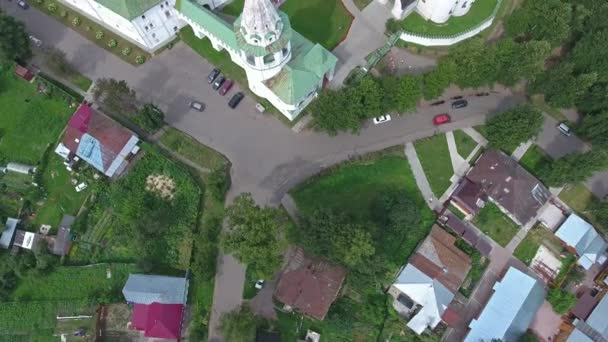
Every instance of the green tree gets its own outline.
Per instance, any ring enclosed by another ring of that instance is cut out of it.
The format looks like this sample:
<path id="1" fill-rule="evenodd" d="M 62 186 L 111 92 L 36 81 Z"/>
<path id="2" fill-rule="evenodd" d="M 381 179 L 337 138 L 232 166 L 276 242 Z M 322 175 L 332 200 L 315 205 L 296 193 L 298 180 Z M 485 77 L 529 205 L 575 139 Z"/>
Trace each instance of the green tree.
<path id="1" fill-rule="evenodd" d="M 346 131 L 355 132 L 359 130 L 361 123 L 359 113 L 348 109 L 357 105 L 349 101 L 349 96 L 350 88 L 344 88 L 338 91 L 330 90 L 323 90 L 320 95 L 309 107 L 313 119 L 313 123 L 316 128 L 325 131 L 331 135 L 335 135 L 340 132 Z"/>
<path id="2" fill-rule="evenodd" d="M 17 20 L 13 17 L 5 14 L 0 11 L 0 64 L 10 62 L 14 60 L 23 60 L 28 59 L 32 55 L 29 37 L 23 22 Z"/>
<path id="3" fill-rule="evenodd" d="M 519 144 L 533 138 L 541 129 L 543 121 L 543 117 L 540 111 L 529 105 L 521 105 L 510 110 L 496 115 L 489 120 L 486 125 L 487 139 L 493 147 L 509 152 L 513 151 Z"/>
<path id="4" fill-rule="evenodd" d="M 231 229 L 222 238 L 221 244 L 226 251 L 233 254 L 242 263 L 255 265 L 255 269 L 259 272 L 259 276 L 267 278 L 271 277 L 280 265 L 284 242 L 280 237 L 282 233 L 277 210 L 273 208 L 264 208 L 257 206 L 249 193 L 245 193 L 238 196 L 226 211 L 227 222 Z"/>
<path id="5" fill-rule="evenodd" d="M 519 38 L 548 41 L 553 46 L 557 46 L 570 35 L 570 25 L 572 17 L 572 10 L 571 5 L 560 0 L 526 0 L 523 5 L 506 18 L 505 23 L 505 29 L 508 35 L 515 38 Z"/>
<path id="6" fill-rule="evenodd" d="M 591 141 L 594 145 L 604 146 L 602 147 L 608 146 L 608 111 L 596 114 L 588 114 L 583 117 L 582 122 L 577 132 Z"/>
<path id="7" fill-rule="evenodd" d="M 551 288 L 548 292 L 547 296 L 547 300 L 552 306 L 554 311 L 559 314 L 564 314 L 568 312 L 576 304 L 577 300 L 576 296 L 574 294 L 570 293 L 565 290 L 557 288 Z"/>
<path id="8" fill-rule="evenodd" d="M 231 182 L 228 168 L 221 166 L 212 171 L 207 178 L 206 186 L 209 192 L 215 199 L 219 201 L 223 201 L 226 193 L 230 189 Z"/>
<path id="9" fill-rule="evenodd" d="M 594 149 L 585 153 L 572 153 L 544 165 L 539 172 L 540 178 L 551 186 L 562 186 L 566 184 L 574 184 L 585 180 L 591 176 L 596 172 L 608 167 L 608 160 L 605 150 L 598 149 Z"/>
<path id="10" fill-rule="evenodd" d="M 598 79 L 605 82 L 608 81 L 608 28 L 597 31 L 586 32 L 576 43 L 568 59 L 572 63 L 574 64 L 574 69 L 577 74 L 581 74 L 596 73 Z"/>
<path id="11" fill-rule="evenodd" d="M 543 93 L 547 102 L 557 107 L 566 108 L 573 106 L 597 80 L 597 74 L 593 73 L 583 74 L 576 74 L 574 71 L 574 65 L 570 63 L 562 63 L 556 67 L 549 69 L 538 77 L 531 85 L 530 90 L 533 93 Z"/>
<path id="12" fill-rule="evenodd" d="M 383 99 L 383 90 L 378 80 L 370 76 L 365 76 L 349 93 L 349 100 L 356 104 L 352 109 L 356 110 L 359 118 L 362 119 L 376 117 L 383 114 L 383 107 L 382 103 Z"/>
<path id="13" fill-rule="evenodd" d="M 496 80 L 495 77 L 497 70 L 497 61 L 495 57 L 496 52 L 494 47 L 486 45 L 484 40 L 480 38 L 473 38 L 456 45 L 450 49 L 449 54 L 446 59 L 453 62 L 456 67 L 454 82 L 462 88 L 470 87 L 474 88 L 493 84 Z"/>
<path id="14" fill-rule="evenodd" d="M 551 50 L 550 45 L 544 41 L 530 41 L 519 44 L 508 38 L 500 41 L 497 45 L 496 55 L 499 67 L 497 75 L 497 81 L 502 84 L 508 86 L 513 86 L 522 79 L 534 80 L 537 75 L 543 72 L 544 62 Z"/>
<path id="15" fill-rule="evenodd" d="M 93 97 L 95 101 L 100 103 L 104 109 L 112 113 L 117 114 L 124 115 L 128 117 L 134 114 L 137 110 L 138 103 L 136 97 L 136 92 L 129 87 L 126 81 L 122 80 L 120 81 L 110 78 L 104 78 L 96 80 L 93 92 Z"/>
<path id="16" fill-rule="evenodd" d="M 156 131 L 164 126 L 164 113 L 157 107 L 151 103 L 147 103 L 140 109 L 134 115 L 130 116 L 133 122 L 148 132 L 152 133 Z"/>
<path id="17" fill-rule="evenodd" d="M 364 262 L 366 258 L 374 254 L 375 250 L 371 234 L 367 231 L 363 225 L 349 222 L 344 215 L 336 214 L 328 210 L 316 210 L 313 214 L 305 218 L 301 228 L 300 237 L 300 241 L 305 248 L 315 254 L 326 257 L 334 261 L 345 265 L 349 267 L 354 267 Z"/>
<path id="18" fill-rule="evenodd" d="M 65 52 L 56 48 L 52 47 L 47 49 L 46 56 L 46 65 L 54 72 L 59 75 L 66 77 L 73 75 L 75 71 L 71 64 L 67 60 Z"/>
<path id="19" fill-rule="evenodd" d="M 383 98 L 384 108 L 385 111 L 395 111 L 399 113 L 409 112 L 415 110 L 417 102 L 421 99 L 421 85 L 420 78 L 415 76 L 405 75 L 401 77 L 391 76 L 384 77 L 381 81 L 381 85 L 384 94 Z"/>
<path id="20" fill-rule="evenodd" d="M 422 89 L 425 100 L 431 100 L 440 97 L 448 86 L 455 80 L 456 70 L 456 65 L 453 61 L 447 60 L 441 60 L 436 68 L 433 70 L 424 74 L 422 82 L 423 84 Z"/>
<path id="21" fill-rule="evenodd" d="M 222 334 L 226 341 L 243 342 L 250 342 L 255 340 L 255 336 L 257 323 L 257 319 L 246 304 L 230 312 L 223 315 L 221 319 L 220 328 Z"/>

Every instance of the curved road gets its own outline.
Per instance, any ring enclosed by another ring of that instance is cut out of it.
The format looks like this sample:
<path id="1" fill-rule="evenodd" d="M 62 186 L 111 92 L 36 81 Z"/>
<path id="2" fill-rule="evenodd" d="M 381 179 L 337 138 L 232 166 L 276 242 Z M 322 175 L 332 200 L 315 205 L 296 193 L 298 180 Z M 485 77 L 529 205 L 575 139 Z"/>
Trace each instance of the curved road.
<path id="1" fill-rule="evenodd" d="M 91 43 L 70 29 L 34 9 L 22 11 L 13 4 L 2 1 L 0 6 L 3 10 L 25 21 L 30 32 L 43 41 L 44 46 L 54 46 L 66 52 L 68 58 L 78 70 L 92 79 L 107 77 L 126 80 L 137 92 L 140 98 L 151 100 L 166 111 L 168 123 L 227 156 L 232 162 L 232 187 L 228 195 L 228 202 L 241 192 L 251 192 L 259 204 L 278 205 L 283 194 L 294 185 L 327 167 L 345 160 L 352 156 L 382 149 L 432 135 L 439 131 L 430 122 L 433 115 L 445 112 L 451 113 L 454 122 L 440 128 L 441 132 L 483 123 L 487 115 L 504 110 L 522 101 L 523 97 L 513 95 L 507 90 L 484 97 L 471 97 L 467 108 L 455 111 L 449 110 L 447 105 L 435 107 L 421 106 L 415 114 L 408 115 L 377 126 L 367 124 L 358 135 L 343 134 L 333 137 L 310 131 L 297 134 L 271 116 L 258 114 L 251 99 L 247 99 L 235 110 L 230 110 L 226 105 L 227 100 L 211 90 L 206 81 L 206 76 L 212 67 L 184 44 L 179 44 L 139 67 L 135 67 Z M 237 263 L 231 256 L 221 254 L 216 278 L 213 309 L 210 325 L 210 340 L 222 340 L 216 333 L 220 315 L 240 305 L 244 279 L 244 266 Z M 204 113 L 191 111 L 187 104 L 192 98 L 206 102 L 207 108 Z"/>

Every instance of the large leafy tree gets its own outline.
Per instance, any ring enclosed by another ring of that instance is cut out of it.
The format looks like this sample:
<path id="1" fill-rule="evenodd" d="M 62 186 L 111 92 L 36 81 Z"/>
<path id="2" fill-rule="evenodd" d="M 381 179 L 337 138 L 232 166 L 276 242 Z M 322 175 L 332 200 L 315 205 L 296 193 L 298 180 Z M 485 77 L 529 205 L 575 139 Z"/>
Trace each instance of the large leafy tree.
<path id="1" fill-rule="evenodd" d="M 597 79 L 597 74 L 593 73 L 581 74 L 576 74 L 574 70 L 574 65 L 570 63 L 561 63 L 560 65 L 549 70 L 540 76 L 531 84 L 530 91 L 533 93 L 544 93 L 547 102 L 557 107 L 566 108 L 573 106 L 577 102 L 585 95 L 587 90 L 594 84 Z"/>
<path id="2" fill-rule="evenodd" d="M 423 95 L 426 100 L 431 100 L 440 97 L 448 86 L 454 81 L 456 72 L 456 65 L 453 61 L 447 60 L 441 60 L 437 67 L 433 70 L 424 74 L 422 77 L 422 89 Z"/>
<path id="3" fill-rule="evenodd" d="M 591 176 L 596 172 L 608 167 L 608 160 L 606 151 L 597 148 L 585 153 L 577 153 L 569 154 L 552 162 L 545 165 L 539 172 L 541 179 L 551 186 L 560 186 L 577 183 L 585 180 Z"/>
<path id="4" fill-rule="evenodd" d="M 588 139 L 597 147 L 598 145 L 604 147 L 608 146 L 608 111 L 596 114 L 589 114 L 585 115 L 579 128 L 578 132 L 584 136 Z"/>
<path id="5" fill-rule="evenodd" d="M 281 225 L 277 209 L 257 206 L 249 193 L 245 193 L 238 196 L 226 212 L 227 222 L 231 229 L 223 237 L 221 242 L 224 249 L 235 256 L 242 263 L 253 265 L 260 277 L 271 277 L 280 265 L 282 252 L 284 246 L 282 238 Z"/>
<path id="6" fill-rule="evenodd" d="M 384 95 L 383 100 L 385 111 L 395 111 L 399 113 L 409 112 L 415 110 L 417 102 L 421 99 L 421 85 L 420 78 L 415 76 L 405 75 L 401 77 L 391 76 L 384 77 L 381 81 L 382 88 Z"/>
<path id="7" fill-rule="evenodd" d="M 550 45 L 544 41 L 530 41 L 519 44 L 508 38 L 501 41 L 497 44 L 496 56 L 498 63 L 497 81 L 502 84 L 508 86 L 512 86 L 522 79 L 533 80 L 537 75 L 543 71 L 544 61 L 548 56 L 550 52 Z"/>
<path id="8" fill-rule="evenodd" d="M 19 21 L 12 17 L 0 12 L 0 63 L 4 63 L 16 60 L 21 60 L 29 58 L 32 54 L 29 39 L 23 22 Z"/>
<path id="9" fill-rule="evenodd" d="M 521 143 L 533 138 L 541 129 L 543 121 L 543 117 L 540 111 L 529 105 L 522 105 L 505 112 L 496 115 L 487 122 L 486 129 L 488 140 L 492 146 L 509 152 L 515 149 Z"/>
<path id="10" fill-rule="evenodd" d="M 497 69 L 497 62 L 495 56 L 496 52 L 494 48 L 485 44 L 484 40 L 480 38 L 472 38 L 451 48 L 447 60 L 452 62 L 456 65 L 455 79 L 455 83 L 463 88 L 471 87 L 473 88 L 489 85 L 495 82 L 495 76 Z"/>
<path id="11" fill-rule="evenodd" d="M 247 342 L 254 341 L 256 332 L 257 320 L 250 308 L 246 305 L 242 305 L 241 307 L 223 315 L 221 319 L 220 328 L 222 334 L 226 341 L 243 342 Z"/>
<path id="12" fill-rule="evenodd" d="M 130 116 L 137 112 L 138 104 L 135 91 L 129 87 L 126 81 L 109 78 L 103 78 L 96 81 L 93 91 L 93 97 L 95 101 L 99 101 L 104 109 L 112 113 L 121 115 Z"/>
<path id="13" fill-rule="evenodd" d="M 315 211 L 312 215 L 304 219 L 301 234 L 301 242 L 306 249 L 318 255 L 324 256 L 334 261 L 345 265 L 349 267 L 354 267 L 364 262 L 366 258 L 374 254 L 375 250 L 371 235 L 364 225 L 356 223 L 350 223 L 346 216 L 334 213 L 332 211 L 319 209 Z"/>
<path id="14" fill-rule="evenodd" d="M 548 41 L 552 46 L 557 46 L 570 35 L 570 25 L 572 17 L 572 10 L 571 5 L 560 0 L 526 0 L 521 8 L 515 10 L 513 14 L 507 17 L 505 21 L 505 27 L 506 31 L 510 36 L 518 38 Z"/>

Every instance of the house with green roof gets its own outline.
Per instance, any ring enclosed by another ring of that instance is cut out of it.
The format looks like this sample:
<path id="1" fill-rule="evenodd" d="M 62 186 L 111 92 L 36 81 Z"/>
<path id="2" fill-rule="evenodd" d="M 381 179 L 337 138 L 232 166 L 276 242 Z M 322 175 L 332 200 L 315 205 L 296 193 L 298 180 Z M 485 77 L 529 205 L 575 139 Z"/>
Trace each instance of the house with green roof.
<path id="1" fill-rule="evenodd" d="M 149 52 L 155 51 L 174 39 L 179 31 L 186 24 L 179 17 L 175 8 L 175 0 L 59 0 L 60 2 L 95 21 L 112 31 Z"/>
<path id="2" fill-rule="evenodd" d="M 231 23 L 226 17 L 215 14 L 205 0 L 178 0 L 176 6 L 180 18 L 191 26 L 196 36 L 201 39 L 208 38 L 216 51 L 225 50 L 229 53 L 231 60 L 245 70 L 250 90 L 258 96 L 266 99 L 290 120 L 294 120 L 313 99 L 326 82 L 333 78 L 337 59 L 333 54 L 320 45 L 312 42 L 292 29 L 288 16 L 275 8 L 274 4 L 269 0 L 245 0 L 242 14 Z"/>

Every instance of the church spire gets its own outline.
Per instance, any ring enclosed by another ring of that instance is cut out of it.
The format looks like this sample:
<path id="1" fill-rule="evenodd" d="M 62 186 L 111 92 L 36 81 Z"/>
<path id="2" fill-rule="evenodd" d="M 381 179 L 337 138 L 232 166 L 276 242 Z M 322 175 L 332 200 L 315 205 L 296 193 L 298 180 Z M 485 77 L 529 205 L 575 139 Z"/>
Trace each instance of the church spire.
<path id="1" fill-rule="evenodd" d="M 243 11 L 241 15 L 241 32 L 249 44 L 265 47 L 271 44 L 279 38 L 283 29 L 283 23 L 276 9 L 270 0 L 245 0 Z"/>

